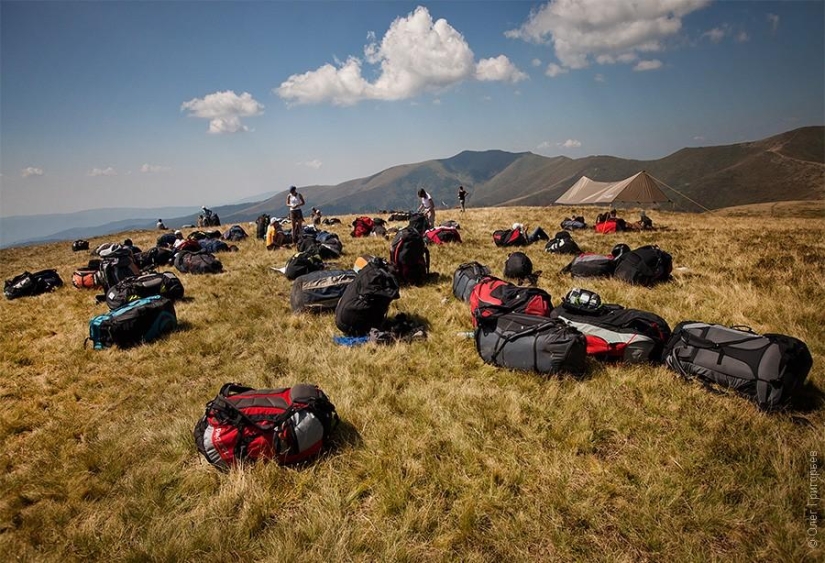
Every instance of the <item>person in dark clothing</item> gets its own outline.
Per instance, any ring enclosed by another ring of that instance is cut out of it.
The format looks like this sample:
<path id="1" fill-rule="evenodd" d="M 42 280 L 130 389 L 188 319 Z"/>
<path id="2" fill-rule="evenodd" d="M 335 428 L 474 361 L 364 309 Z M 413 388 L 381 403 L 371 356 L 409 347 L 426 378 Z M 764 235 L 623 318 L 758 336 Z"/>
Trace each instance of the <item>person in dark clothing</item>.
<path id="1" fill-rule="evenodd" d="M 459 186 L 458 193 L 458 198 L 461 212 L 465 212 L 465 207 L 466 197 L 467 193 L 463 186 Z"/>

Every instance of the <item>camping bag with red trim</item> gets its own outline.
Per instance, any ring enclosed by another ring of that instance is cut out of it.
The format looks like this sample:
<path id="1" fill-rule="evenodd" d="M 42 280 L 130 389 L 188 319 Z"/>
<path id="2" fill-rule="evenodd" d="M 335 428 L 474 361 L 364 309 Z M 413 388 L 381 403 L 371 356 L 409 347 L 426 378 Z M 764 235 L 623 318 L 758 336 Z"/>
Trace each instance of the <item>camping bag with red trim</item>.
<path id="1" fill-rule="evenodd" d="M 390 253 L 390 262 L 392 266 L 393 272 L 400 283 L 405 284 L 420 285 L 425 281 L 429 272 L 430 256 L 422 235 L 415 229 L 408 227 L 398 231 L 391 244 Z"/>
<path id="2" fill-rule="evenodd" d="M 508 229 L 504 230 L 495 230 L 492 235 L 494 244 L 499 247 L 522 246 L 528 246 L 528 241 L 520 229 Z"/>
<path id="3" fill-rule="evenodd" d="M 352 223 L 353 229 L 351 233 L 351 237 L 365 237 L 371 234 L 374 227 L 374 221 L 369 217 L 363 216 L 355 219 Z"/>
<path id="4" fill-rule="evenodd" d="M 583 253 L 572 260 L 566 267 L 561 270 L 561 273 L 570 273 L 572 277 L 577 278 L 600 277 L 607 277 L 613 275 L 616 265 L 614 257 L 590 253 Z"/>
<path id="5" fill-rule="evenodd" d="M 506 368 L 532 371 L 544 374 L 568 373 L 577 376 L 584 374 L 586 367 L 586 346 L 585 337 L 579 331 L 560 320 L 517 313 L 508 313 L 497 317 L 482 319 L 474 332 L 476 349 L 484 362 Z"/>
<path id="6" fill-rule="evenodd" d="M 550 316 L 561 320 L 574 327 L 584 334 L 587 342 L 587 354 L 604 361 L 620 361 L 631 363 L 660 362 L 663 350 L 671 335 L 671 329 L 666 321 L 653 313 L 632 309 L 627 309 L 615 304 L 603 305 L 594 312 L 574 311 L 562 304 L 551 312 Z"/>
<path id="7" fill-rule="evenodd" d="M 237 463 L 264 460 L 274 460 L 281 464 L 292 464 L 305 461 L 317 455 L 328 440 L 338 421 L 335 407 L 316 385 L 299 384 L 289 388 L 267 389 L 255 389 L 232 383 L 224 384 L 215 398 L 207 404 L 205 413 L 195 426 L 193 434 L 198 451 L 213 465 L 225 472 Z"/>
<path id="8" fill-rule="evenodd" d="M 806 344 L 799 339 L 781 334 L 756 334 L 746 327 L 731 327 L 694 321 L 683 321 L 676 326 L 664 352 L 664 361 L 668 367 L 686 379 L 695 379 L 729 388 L 755 402 L 760 409 L 768 411 L 779 409 L 787 404 L 795 390 L 802 386 L 812 366 L 812 357 Z"/>
<path id="9" fill-rule="evenodd" d="M 462 242 L 459 230 L 453 227 L 440 226 L 425 231 L 424 235 L 426 238 L 427 242 L 434 244 L 458 243 Z"/>
<path id="10" fill-rule="evenodd" d="M 460 265 L 454 273 L 453 280 L 453 293 L 455 297 L 465 302 L 469 301 L 470 294 L 472 290 L 482 277 L 491 275 L 488 267 L 478 262 L 474 261 L 466 263 Z"/>
<path id="11" fill-rule="evenodd" d="M 609 219 L 600 223 L 596 224 L 594 228 L 596 232 L 603 234 L 615 233 L 618 229 L 618 223 L 616 219 Z"/>
<path id="12" fill-rule="evenodd" d="M 94 289 L 100 287 L 97 281 L 97 268 L 80 268 L 72 273 L 72 285 L 79 289 Z"/>
<path id="13" fill-rule="evenodd" d="M 540 288 L 518 286 L 492 276 L 488 276 L 480 280 L 473 288 L 470 294 L 469 305 L 474 327 L 478 324 L 479 319 L 493 317 L 508 313 L 515 312 L 535 316 L 548 317 L 553 308 L 550 294 Z"/>
<path id="14" fill-rule="evenodd" d="M 629 252 L 622 253 L 615 261 L 614 277 L 635 285 L 651 286 L 657 283 L 669 281 L 672 270 L 672 258 L 670 254 L 653 245 L 648 245 Z"/>

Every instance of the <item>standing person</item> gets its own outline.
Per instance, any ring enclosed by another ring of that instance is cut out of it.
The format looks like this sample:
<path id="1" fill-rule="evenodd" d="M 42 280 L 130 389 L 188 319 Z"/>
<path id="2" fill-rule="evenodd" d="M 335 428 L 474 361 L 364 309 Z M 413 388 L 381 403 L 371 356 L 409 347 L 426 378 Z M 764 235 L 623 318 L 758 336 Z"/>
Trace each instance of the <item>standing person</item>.
<path id="1" fill-rule="evenodd" d="M 292 240 L 296 245 L 299 240 L 302 232 L 303 221 L 303 217 L 301 208 L 305 203 L 303 196 L 297 192 L 296 186 L 291 186 L 286 199 L 286 204 L 290 211 L 290 218 L 292 226 Z"/>
<path id="2" fill-rule="evenodd" d="M 417 211 L 423 213 L 427 219 L 429 227 L 432 228 L 435 226 L 435 205 L 431 195 L 427 193 L 424 189 L 419 189 L 417 196 L 422 199 Z"/>
<path id="3" fill-rule="evenodd" d="M 465 202 L 467 193 L 463 186 L 464 185 L 460 185 L 458 191 L 458 198 L 460 205 L 460 211 L 463 212 L 465 211 Z"/>

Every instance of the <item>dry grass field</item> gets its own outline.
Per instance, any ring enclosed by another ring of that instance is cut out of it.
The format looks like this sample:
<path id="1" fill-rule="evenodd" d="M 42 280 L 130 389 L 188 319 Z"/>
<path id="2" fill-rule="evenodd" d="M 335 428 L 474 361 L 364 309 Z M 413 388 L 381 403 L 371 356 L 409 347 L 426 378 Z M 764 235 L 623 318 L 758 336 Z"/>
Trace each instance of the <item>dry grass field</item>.
<path id="1" fill-rule="evenodd" d="M 788 412 L 765 414 L 737 395 L 711 393 L 698 384 L 684 382 L 663 366 L 591 365 L 587 378 L 546 377 L 484 365 L 470 340 L 456 335 L 471 328 L 468 309 L 451 295 L 452 274 L 460 263 L 479 259 L 500 275 L 508 251 L 493 246 L 490 232 L 519 221 L 553 234 L 569 208 L 490 208 L 439 212 L 438 220 L 459 219 L 465 243 L 431 248 L 436 281 L 420 288 L 405 288 L 390 309 L 427 319 L 430 335 L 427 341 L 387 346 L 338 347 L 332 339 L 337 333 L 332 316 L 292 315 L 288 304 L 290 282 L 269 267 L 283 265 L 292 251 L 267 252 L 259 240 L 240 242 L 240 252 L 220 255 L 226 272 L 213 276 L 180 275 L 189 298 L 177 305 L 180 329 L 157 342 L 127 350 L 94 351 L 83 346 L 90 318 L 105 311 L 91 292 L 71 287 L 71 273 L 90 258 L 64 242 L 0 251 L 0 274 L 5 280 L 25 270 L 57 268 L 67 285 L 51 294 L 0 302 L 0 552 L 4 560 L 41 561 L 731 561 L 822 561 L 825 524 L 820 520 L 812 537 L 805 507 L 811 500 L 812 451 L 822 474 L 825 373 L 825 217 L 818 212 L 797 220 L 750 212 L 745 216 L 650 213 L 662 231 L 603 236 L 590 231 L 572 235 L 585 251 L 608 252 L 615 243 L 657 244 L 674 255 L 674 281 L 649 290 L 613 280 L 578 282 L 557 273 L 570 258 L 546 254 L 542 243 L 526 248 L 554 302 L 576 285 L 596 290 L 606 301 L 655 312 L 672 324 L 692 319 L 795 335 L 809 344 L 815 363 L 807 384 Z M 295 469 L 263 463 L 221 474 L 197 455 L 192 428 L 222 384 L 231 381 L 259 387 L 315 382 L 328 393 L 342 419 L 331 448 L 313 463 Z M 389 242 L 379 238 L 351 239 L 344 216 L 342 267 L 364 252 L 387 257 Z M 92 246 L 129 237 L 146 250 L 159 233 L 145 230 L 90 240 Z"/>

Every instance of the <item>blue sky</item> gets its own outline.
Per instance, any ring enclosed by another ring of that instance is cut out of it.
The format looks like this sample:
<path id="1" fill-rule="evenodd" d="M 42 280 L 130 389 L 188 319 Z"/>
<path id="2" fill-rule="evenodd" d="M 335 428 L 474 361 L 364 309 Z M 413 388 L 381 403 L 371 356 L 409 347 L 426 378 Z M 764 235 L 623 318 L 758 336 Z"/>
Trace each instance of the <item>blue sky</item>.
<path id="1" fill-rule="evenodd" d="M 463 150 L 497 149 L 576 158 L 595 154 L 644 159 L 658 159 L 686 146 L 718 145 L 758 139 L 801 126 L 825 123 L 825 2 L 795 2 L 680 0 L 554 0 L 550 2 L 14 2 L 2 0 L 0 7 L 0 215 L 51 213 L 112 206 L 218 205 L 291 185 L 333 184 L 373 174 L 394 165 L 451 156 Z"/>

